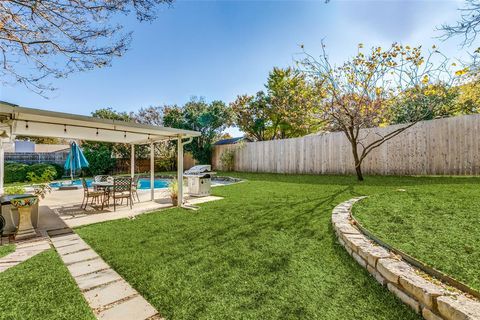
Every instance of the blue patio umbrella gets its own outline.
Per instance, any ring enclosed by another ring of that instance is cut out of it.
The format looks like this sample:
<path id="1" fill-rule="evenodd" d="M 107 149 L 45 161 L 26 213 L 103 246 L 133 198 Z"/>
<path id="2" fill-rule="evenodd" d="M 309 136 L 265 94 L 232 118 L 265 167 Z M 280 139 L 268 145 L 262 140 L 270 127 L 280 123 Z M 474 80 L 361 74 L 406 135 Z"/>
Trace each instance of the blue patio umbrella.
<path id="1" fill-rule="evenodd" d="M 78 145 L 74 142 L 71 143 L 70 151 L 68 155 L 64 166 L 65 170 L 70 170 L 71 176 L 72 181 L 73 179 L 73 173 L 82 168 L 85 168 L 89 166 L 89 164 L 83 153 Z"/>

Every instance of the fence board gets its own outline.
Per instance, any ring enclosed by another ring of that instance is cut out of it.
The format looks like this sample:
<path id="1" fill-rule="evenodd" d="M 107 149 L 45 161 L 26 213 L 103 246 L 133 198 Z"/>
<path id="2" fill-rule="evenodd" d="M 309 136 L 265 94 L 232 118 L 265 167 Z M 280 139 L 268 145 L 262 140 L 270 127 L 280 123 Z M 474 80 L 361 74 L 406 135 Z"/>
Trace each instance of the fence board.
<path id="1" fill-rule="evenodd" d="M 480 169 L 480 115 L 469 115 L 457 117 L 420 122 L 373 151 L 363 162 L 364 174 L 411 175 L 429 174 L 434 175 L 448 174 L 457 175 L 480 175 Z M 242 148 L 235 145 L 222 145 L 213 147 L 212 164 L 216 170 L 223 170 L 220 158 L 223 151 L 230 148 L 235 148 L 235 171 L 286 173 L 343 174 L 354 174 L 354 167 L 350 144 L 342 132 L 332 132 L 291 139 L 245 143 Z M 366 141 L 372 141 L 375 137 L 376 132 L 384 134 L 398 127 L 398 125 L 384 128 L 365 129 L 361 131 L 361 136 L 366 137 Z"/>

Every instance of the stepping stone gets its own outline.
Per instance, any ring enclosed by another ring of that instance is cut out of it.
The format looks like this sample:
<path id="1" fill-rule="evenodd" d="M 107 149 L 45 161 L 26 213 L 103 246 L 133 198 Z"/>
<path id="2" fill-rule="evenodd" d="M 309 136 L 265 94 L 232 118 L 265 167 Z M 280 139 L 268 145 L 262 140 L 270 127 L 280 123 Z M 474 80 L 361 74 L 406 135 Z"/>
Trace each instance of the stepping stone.
<path id="1" fill-rule="evenodd" d="M 128 284 L 124 281 L 118 281 L 88 291 L 84 293 L 84 295 L 91 308 L 97 309 L 108 305 L 131 296 L 139 294 Z"/>
<path id="2" fill-rule="evenodd" d="M 54 241 L 52 239 L 52 245 L 53 243 L 56 247 L 60 247 L 69 245 L 77 243 L 80 241 L 83 242 L 83 240 L 79 237 L 76 234 L 75 237 L 65 237 L 53 238 L 55 239 L 59 239 Z"/>
<path id="3" fill-rule="evenodd" d="M 151 305 L 117 273 L 86 243 L 76 234 L 68 235 L 51 238 L 52 243 L 83 294 L 86 300 L 98 319 L 127 320 L 151 320 L 155 318 L 161 319 L 155 308 Z M 0 264 L 0 272 L 2 267 Z"/>
<path id="4" fill-rule="evenodd" d="M 43 243 L 39 243 L 33 244 L 35 245 L 21 247 L 17 247 L 17 250 L 22 249 L 21 251 L 29 252 L 30 251 L 43 251 L 49 249 L 50 249 L 50 244 L 46 242 L 41 242 Z"/>
<path id="5" fill-rule="evenodd" d="M 33 247 L 42 246 L 48 245 L 49 247 L 49 243 L 47 240 L 43 239 L 41 240 L 33 241 L 29 242 L 25 242 L 17 243 L 16 246 L 17 249 L 29 248 Z"/>
<path id="6" fill-rule="evenodd" d="M 97 259 L 84 261 L 68 265 L 67 267 L 71 274 L 74 278 L 80 276 L 91 273 L 101 271 L 99 270 L 109 269 L 109 265 L 105 263 L 102 259 L 98 258 Z"/>
<path id="7" fill-rule="evenodd" d="M 67 255 L 61 256 L 62 259 L 65 264 L 68 265 L 78 262 L 94 259 L 99 257 L 97 253 L 95 251 L 91 250 L 84 250 L 78 252 L 69 254 Z"/>
<path id="8" fill-rule="evenodd" d="M 139 296 L 118 304 L 109 309 L 99 313 L 97 316 L 98 319 L 107 320 L 144 320 L 154 316 L 158 313 L 146 300 Z"/>
<path id="9" fill-rule="evenodd" d="M 54 236 L 67 234 L 71 234 L 74 232 L 69 228 L 64 228 L 60 229 L 52 230 L 48 231 L 48 235 L 52 237 Z"/>
<path id="10" fill-rule="evenodd" d="M 69 254 L 83 250 L 90 249 L 90 248 L 87 244 L 83 242 L 80 242 L 75 244 L 63 247 L 56 247 L 57 251 L 60 255 L 64 255 Z"/>
<path id="11" fill-rule="evenodd" d="M 11 260 L 13 261 L 0 261 L 0 268 L 4 268 L 7 269 L 18 264 L 22 262 L 23 261 L 17 261 Z"/>
<path id="12" fill-rule="evenodd" d="M 106 269 L 108 270 L 103 270 L 98 272 L 85 275 L 74 278 L 77 284 L 82 291 L 89 290 L 106 284 L 115 281 L 122 279 L 120 275 L 111 269 Z"/>
<path id="13" fill-rule="evenodd" d="M 80 238 L 77 234 L 73 233 L 72 234 L 62 235 L 51 237 L 50 240 L 52 243 L 56 243 L 60 241 L 75 239 L 79 239 Z"/>
<path id="14" fill-rule="evenodd" d="M 40 238 L 32 240 L 19 242 L 16 245 L 15 251 L 1 258 L 0 259 L 0 272 L 2 272 L 42 252 L 51 248 L 49 242 L 44 238 Z"/>

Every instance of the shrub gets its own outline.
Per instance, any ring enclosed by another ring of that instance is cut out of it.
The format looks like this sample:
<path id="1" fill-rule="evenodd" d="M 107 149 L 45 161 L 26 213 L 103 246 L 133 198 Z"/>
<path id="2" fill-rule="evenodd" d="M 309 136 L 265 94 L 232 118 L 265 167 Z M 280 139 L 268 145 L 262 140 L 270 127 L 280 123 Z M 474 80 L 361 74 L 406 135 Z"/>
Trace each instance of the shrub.
<path id="1" fill-rule="evenodd" d="M 27 175 L 27 171 L 28 165 L 20 163 L 9 163 L 5 165 L 4 180 L 5 183 L 22 182 L 26 181 Z"/>
<path id="2" fill-rule="evenodd" d="M 60 179 L 64 176 L 65 170 L 63 165 L 55 164 L 57 163 L 52 163 L 51 165 L 55 168 L 56 172 L 56 177 L 55 175 L 54 179 Z"/>
<path id="3" fill-rule="evenodd" d="M 89 163 L 89 167 L 84 170 L 89 175 L 93 176 L 97 175 L 110 174 L 115 167 L 116 163 L 116 159 L 112 157 L 113 148 L 112 144 L 102 143 L 89 142 L 83 144 L 84 154 Z"/>
<path id="4" fill-rule="evenodd" d="M 54 167 L 52 166 L 48 166 L 50 167 L 45 167 L 45 170 L 39 175 L 34 171 L 29 171 L 27 174 L 27 179 L 33 183 L 46 183 L 52 181 L 55 177 L 57 173 Z"/>
<path id="5" fill-rule="evenodd" d="M 4 188 L 4 193 L 7 195 L 20 194 L 24 194 L 26 191 L 24 187 L 22 186 L 11 186 L 13 187 L 8 187 Z"/>
<path id="6" fill-rule="evenodd" d="M 47 182 L 52 180 L 57 176 L 57 172 L 54 166 L 50 164 L 38 163 L 40 164 L 35 164 L 28 166 L 26 176 L 28 180 L 34 182 L 34 183 Z M 43 177 L 45 181 L 40 181 L 42 177 Z"/>
<path id="7" fill-rule="evenodd" d="M 234 169 L 235 161 L 235 149 L 227 149 L 221 154 L 220 161 L 222 168 L 222 170 L 231 171 L 235 170 Z"/>

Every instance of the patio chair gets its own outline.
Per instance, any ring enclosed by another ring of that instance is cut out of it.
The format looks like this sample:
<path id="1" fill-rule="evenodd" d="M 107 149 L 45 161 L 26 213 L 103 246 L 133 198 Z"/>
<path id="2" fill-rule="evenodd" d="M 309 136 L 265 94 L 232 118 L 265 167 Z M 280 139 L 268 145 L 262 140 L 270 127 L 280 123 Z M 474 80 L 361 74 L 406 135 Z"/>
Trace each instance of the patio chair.
<path id="1" fill-rule="evenodd" d="M 131 209 L 133 204 L 132 193 L 132 178 L 128 177 L 115 177 L 113 181 L 113 187 L 111 191 L 111 195 L 110 195 L 113 199 L 114 211 L 116 211 L 116 201 L 117 199 L 121 199 L 121 204 L 123 204 L 123 199 L 127 199 L 127 204 L 129 204 Z"/>
<path id="2" fill-rule="evenodd" d="M 82 201 L 81 208 L 85 210 L 88 204 L 88 201 L 91 197 L 91 203 L 92 205 L 94 201 L 97 203 L 102 202 L 101 196 L 102 197 L 104 196 L 104 192 L 102 189 L 101 191 L 97 190 L 90 190 L 88 187 L 86 180 L 82 177 L 82 184 L 84 191 L 84 197 Z"/>
<path id="3" fill-rule="evenodd" d="M 132 195 L 135 200 L 135 196 L 136 197 L 138 202 L 140 202 L 139 196 L 138 193 L 139 181 L 140 177 L 135 175 L 132 181 Z"/>

